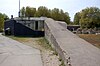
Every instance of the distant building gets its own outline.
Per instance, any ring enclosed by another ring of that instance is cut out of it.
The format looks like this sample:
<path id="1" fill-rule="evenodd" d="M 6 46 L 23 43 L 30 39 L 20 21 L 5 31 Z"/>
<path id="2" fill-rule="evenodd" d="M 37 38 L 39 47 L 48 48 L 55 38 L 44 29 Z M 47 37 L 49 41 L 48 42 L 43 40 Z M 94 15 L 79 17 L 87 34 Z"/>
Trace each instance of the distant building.
<path id="1" fill-rule="evenodd" d="M 80 25 L 67 25 L 67 29 L 71 31 L 76 31 L 79 27 L 80 29 Z"/>
<path id="2" fill-rule="evenodd" d="M 44 36 L 44 18 L 40 17 L 41 18 L 22 18 L 16 17 L 18 18 L 12 18 L 6 21 L 5 21 L 4 25 L 4 29 L 5 35 L 9 35 L 20 36 Z"/>

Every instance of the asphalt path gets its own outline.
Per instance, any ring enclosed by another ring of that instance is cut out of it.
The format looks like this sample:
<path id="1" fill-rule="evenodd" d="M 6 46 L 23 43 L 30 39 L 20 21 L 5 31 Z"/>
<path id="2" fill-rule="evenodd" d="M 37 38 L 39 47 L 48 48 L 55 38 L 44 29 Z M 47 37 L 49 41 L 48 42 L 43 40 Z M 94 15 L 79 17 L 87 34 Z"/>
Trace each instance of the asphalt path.
<path id="1" fill-rule="evenodd" d="M 21 43 L 10 38 L 6 37 L 2 35 L 0 35 L 0 66 L 43 66 L 41 58 L 40 50 L 27 46 Z"/>

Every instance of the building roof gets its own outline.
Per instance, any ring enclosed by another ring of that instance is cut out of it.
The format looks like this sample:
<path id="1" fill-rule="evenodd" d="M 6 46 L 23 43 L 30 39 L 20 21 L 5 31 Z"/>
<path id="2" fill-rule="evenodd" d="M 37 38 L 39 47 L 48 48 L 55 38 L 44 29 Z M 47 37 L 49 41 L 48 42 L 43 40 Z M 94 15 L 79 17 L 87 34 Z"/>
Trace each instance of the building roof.
<path id="1" fill-rule="evenodd" d="M 22 18 L 17 17 L 13 19 L 16 20 L 31 20 L 40 21 L 38 20 L 43 21 L 46 20 L 42 17 L 29 17 L 31 18 L 26 17 Z"/>

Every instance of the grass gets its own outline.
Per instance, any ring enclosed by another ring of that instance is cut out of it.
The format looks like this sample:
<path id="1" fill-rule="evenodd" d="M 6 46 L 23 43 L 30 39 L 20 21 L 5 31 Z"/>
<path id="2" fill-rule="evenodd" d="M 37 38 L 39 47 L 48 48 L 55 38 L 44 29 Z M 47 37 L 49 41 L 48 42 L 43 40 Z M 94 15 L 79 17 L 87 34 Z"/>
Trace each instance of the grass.
<path id="1" fill-rule="evenodd" d="M 53 49 L 47 40 L 43 37 L 39 38 L 35 41 L 39 44 L 37 45 L 39 45 L 45 49 L 53 50 Z M 18 37 L 12 36 L 8 36 L 8 37 L 18 41 L 21 42 L 29 42 L 31 40 L 29 39 L 33 37 Z"/>
<path id="2" fill-rule="evenodd" d="M 28 38 L 24 37 L 20 37 L 10 36 L 6 36 L 10 38 L 11 38 L 20 42 L 28 42 L 29 41 Z"/>
<path id="3" fill-rule="evenodd" d="M 100 48 L 100 33 L 99 35 L 91 34 L 78 34 L 79 37 L 82 38 L 93 45 L 99 48 Z"/>
<path id="4" fill-rule="evenodd" d="M 58 56 L 58 53 L 55 49 L 53 53 L 53 54 L 57 56 Z"/>
<path id="5" fill-rule="evenodd" d="M 37 40 L 36 40 L 40 46 L 41 46 L 46 49 L 53 50 L 53 49 L 49 43 L 45 38 L 41 38 Z"/>
<path id="6" fill-rule="evenodd" d="M 60 62 L 61 60 L 61 64 L 58 66 L 65 66 L 64 62 L 61 58 Z"/>

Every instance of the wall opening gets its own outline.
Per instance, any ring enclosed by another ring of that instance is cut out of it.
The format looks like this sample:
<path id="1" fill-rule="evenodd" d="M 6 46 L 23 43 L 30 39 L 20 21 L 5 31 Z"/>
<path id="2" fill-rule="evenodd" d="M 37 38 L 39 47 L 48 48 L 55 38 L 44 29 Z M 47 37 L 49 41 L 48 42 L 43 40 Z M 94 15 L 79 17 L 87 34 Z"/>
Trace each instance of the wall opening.
<path id="1" fill-rule="evenodd" d="M 35 30 L 38 30 L 38 21 L 36 21 L 35 24 Z"/>

